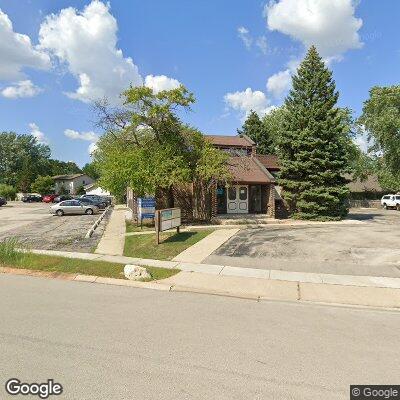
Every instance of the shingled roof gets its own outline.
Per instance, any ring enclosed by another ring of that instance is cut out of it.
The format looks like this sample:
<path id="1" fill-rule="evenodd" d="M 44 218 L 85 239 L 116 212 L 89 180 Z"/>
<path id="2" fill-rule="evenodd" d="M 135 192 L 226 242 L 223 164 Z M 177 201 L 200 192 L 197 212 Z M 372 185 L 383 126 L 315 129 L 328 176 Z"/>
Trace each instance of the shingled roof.
<path id="1" fill-rule="evenodd" d="M 254 157 L 250 157 L 242 156 L 244 157 L 235 156 L 228 159 L 228 168 L 233 177 L 233 181 L 237 183 L 250 184 L 265 184 L 275 182 L 274 178 L 262 164 Z"/>
<path id="2" fill-rule="evenodd" d="M 213 145 L 220 146 L 246 147 L 251 147 L 255 145 L 255 144 L 249 137 L 242 135 L 244 136 L 239 136 L 217 135 L 205 135 L 206 139 L 210 141 Z"/>
<path id="3" fill-rule="evenodd" d="M 84 174 L 67 174 L 65 175 L 61 175 L 53 176 L 52 178 L 56 180 L 72 180 L 79 177 L 86 175 Z"/>
<path id="4" fill-rule="evenodd" d="M 259 161 L 264 165 L 264 167 L 270 170 L 280 170 L 280 166 L 278 156 L 274 155 L 263 155 L 257 154 L 256 156 Z"/>

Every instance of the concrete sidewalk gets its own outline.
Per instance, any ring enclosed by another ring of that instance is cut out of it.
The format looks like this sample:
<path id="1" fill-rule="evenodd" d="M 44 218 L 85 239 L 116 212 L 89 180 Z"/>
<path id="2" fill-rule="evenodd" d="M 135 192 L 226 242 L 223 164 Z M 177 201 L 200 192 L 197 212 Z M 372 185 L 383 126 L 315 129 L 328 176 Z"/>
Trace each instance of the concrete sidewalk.
<path id="1" fill-rule="evenodd" d="M 221 229 L 213 232 L 207 236 L 203 239 L 191 246 L 176 256 L 172 261 L 185 262 L 200 263 L 216 250 L 239 231 L 239 229 Z"/>
<path id="2" fill-rule="evenodd" d="M 280 271 L 269 271 L 245 268 L 238 268 L 227 266 L 133 258 L 129 257 L 82 253 L 73 253 L 57 251 L 33 250 L 37 254 L 44 254 L 79 259 L 93 260 L 136 265 L 175 269 L 181 269 L 180 273 L 162 281 L 148 283 L 143 282 L 131 284 L 124 280 L 117 279 L 79 276 L 74 280 L 82 280 L 90 282 L 159 289 L 174 291 L 187 291 L 208 294 L 222 295 L 261 300 L 265 299 L 274 300 L 303 301 L 357 305 L 373 307 L 400 308 L 400 278 L 368 277 L 304 273 Z"/>
<path id="3" fill-rule="evenodd" d="M 43 254 L 77 259 L 92 260 L 126 264 L 133 264 L 143 266 L 148 266 L 171 269 L 178 269 L 185 272 L 193 272 L 212 275 L 228 276 L 240 278 L 255 278 L 265 280 L 322 284 L 363 287 L 400 289 L 400 278 L 395 278 L 368 276 L 357 276 L 309 273 L 294 272 L 288 271 L 266 270 L 218 265 L 185 262 L 171 261 L 137 258 L 115 255 L 105 255 L 94 253 L 84 253 L 47 250 L 31 250 L 36 254 Z"/>
<path id="4" fill-rule="evenodd" d="M 117 205 L 114 208 L 109 219 L 107 226 L 103 235 L 95 251 L 96 254 L 119 255 L 123 255 L 124 248 L 125 242 L 125 232 L 126 228 L 125 221 L 126 206 Z"/>

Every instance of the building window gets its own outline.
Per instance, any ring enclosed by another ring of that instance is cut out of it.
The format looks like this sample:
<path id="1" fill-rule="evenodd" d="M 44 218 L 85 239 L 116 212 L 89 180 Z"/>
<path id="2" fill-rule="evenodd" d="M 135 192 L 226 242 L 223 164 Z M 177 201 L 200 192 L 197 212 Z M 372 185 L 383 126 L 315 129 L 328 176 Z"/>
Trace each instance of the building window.
<path id="1" fill-rule="evenodd" d="M 247 200 L 247 187 L 240 187 L 239 194 L 239 199 L 243 201 L 246 200 Z"/>
<path id="2" fill-rule="evenodd" d="M 228 199 L 232 201 L 235 200 L 236 200 L 236 187 L 229 187 L 228 192 Z"/>

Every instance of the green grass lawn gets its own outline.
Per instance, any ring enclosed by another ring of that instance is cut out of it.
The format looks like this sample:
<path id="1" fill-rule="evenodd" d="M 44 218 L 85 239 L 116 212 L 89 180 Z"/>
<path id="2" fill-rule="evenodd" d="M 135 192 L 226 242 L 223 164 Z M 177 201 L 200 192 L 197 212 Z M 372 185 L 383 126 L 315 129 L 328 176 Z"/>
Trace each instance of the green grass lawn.
<path id="1" fill-rule="evenodd" d="M 126 221 L 126 232 L 133 232 L 148 231 L 155 230 L 155 228 L 153 224 L 149 224 L 147 223 L 142 225 L 142 229 L 139 223 L 139 225 L 131 221 Z"/>
<path id="2" fill-rule="evenodd" d="M 124 255 L 127 256 L 139 258 L 146 258 L 164 260 L 172 260 L 177 255 L 189 247 L 193 245 L 210 234 L 214 230 L 203 230 L 196 232 L 183 232 L 178 234 L 174 233 L 164 233 L 160 234 L 161 243 L 157 246 L 156 242 L 156 238 L 155 234 L 151 234 L 132 236 L 127 236 L 125 242 Z"/>
<path id="3" fill-rule="evenodd" d="M 56 272 L 91 275 L 105 277 L 125 279 L 123 271 L 125 264 L 121 264 L 99 261 L 73 259 L 28 253 L 20 253 L 10 257 L 2 256 L 0 250 L 0 266 L 51 272 Z M 145 267 L 151 275 L 153 280 L 165 279 L 178 273 L 179 269 L 169 269 L 150 267 Z"/>

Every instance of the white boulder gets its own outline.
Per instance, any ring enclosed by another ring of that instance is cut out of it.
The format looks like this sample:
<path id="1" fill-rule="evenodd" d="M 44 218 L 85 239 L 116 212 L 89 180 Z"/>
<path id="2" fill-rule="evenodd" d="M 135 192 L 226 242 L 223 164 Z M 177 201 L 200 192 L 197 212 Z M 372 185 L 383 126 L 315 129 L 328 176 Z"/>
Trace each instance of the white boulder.
<path id="1" fill-rule="evenodd" d="M 124 274 L 127 279 L 132 280 L 137 280 L 148 279 L 152 277 L 145 267 L 143 267 L 135 265 L 125 265 L 124 270 Z"/>

